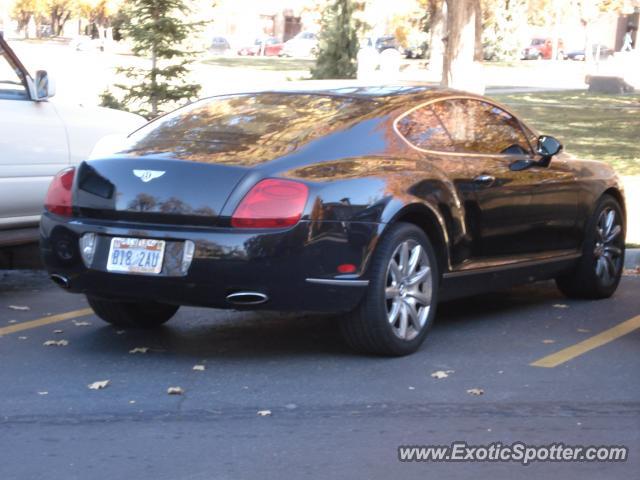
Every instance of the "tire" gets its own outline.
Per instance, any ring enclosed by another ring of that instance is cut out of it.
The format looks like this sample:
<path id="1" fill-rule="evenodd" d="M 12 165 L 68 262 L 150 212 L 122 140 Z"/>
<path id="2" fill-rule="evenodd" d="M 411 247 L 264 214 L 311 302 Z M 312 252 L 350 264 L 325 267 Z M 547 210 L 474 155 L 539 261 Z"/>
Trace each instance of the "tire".
<path id="1" fill-rule="evenodd" d="M 99 299 L 91 296 L 87 296 L 88 303 L 98 317 L 110 324 L 123 328 L 138 328 L 149 329 L 157 327 L 163 324 L 173 317 L 180 306 L 162 304 L 153 302 L 127 302 Z"/>
<path id="2" fill-rule="evenodd" d="M 616 199 L 609 195 L 604 195 L 599 201 L 587 225 L 582 257 L 574 270 L 556 279 L 557 286 L 565 295 L 571 298 L 598 299 L 608 298 L 616 291 L 623 271 L 625 250 L 624 240 L 625 236 L 625 230 L 624 219 L 621 206 Z"/>
<path id="3" fill-rule="evenodd" d="M 415 352 L 424 341 L 435 317 L 438 297 L 439 271 L 436 255 L 431 243 L 423 231 L 414 225 L 406 223 L 398 223 L 391 226 L 382 238 L 374 254 L 369 268 L 370 278 L 368 289 L 360 305 L 346 318 L 340 322 L 341 332 L 347 344 L 354 350 L 364 353 L 393 356 L 403 356 Z M 403 245 L 407 246 L 402 256 Z M 391 297 L 386 297 L 387 291 Z M 423 273 L 420 277 L 416 273 Z"/>

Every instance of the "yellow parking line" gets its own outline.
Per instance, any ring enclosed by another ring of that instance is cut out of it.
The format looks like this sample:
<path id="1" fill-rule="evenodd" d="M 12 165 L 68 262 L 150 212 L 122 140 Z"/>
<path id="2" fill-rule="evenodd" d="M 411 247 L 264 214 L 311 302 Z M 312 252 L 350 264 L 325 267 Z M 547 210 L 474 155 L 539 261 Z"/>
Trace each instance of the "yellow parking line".
<path id="1" fill-rule="evenodd" d="M 79 310 L 53 315 L 34 320 L 12 325 L 6 327 L 0 328 L 0 336 L 34 328 L 71 319 L 88 315 L 94 312 L 89 308 Z"/>
<path id="2" fill-rule="evenodd" d="M 583 341 L 552 354 L 535 361 L 529 365 L 538 367 L 551 368 L 555 367 L 587 352 L 610 342 L 635 330 L 640 328 L 640 315 L 639 315 L 602 332 Z"/>

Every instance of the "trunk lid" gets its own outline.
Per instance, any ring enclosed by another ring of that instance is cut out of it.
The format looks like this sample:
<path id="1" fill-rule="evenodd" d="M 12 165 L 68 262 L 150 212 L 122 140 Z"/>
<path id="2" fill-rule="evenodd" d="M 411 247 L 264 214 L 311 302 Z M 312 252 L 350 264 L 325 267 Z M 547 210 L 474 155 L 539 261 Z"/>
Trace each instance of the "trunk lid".
<path id="1" fill-rule="evenodd" d="M 230 194 L 246 172 L 246 168 L 230 165 L 189 162 L 171 159 L 110 158 L 83 162 L 78 169 L 73 205 L 79 210 L 81 216 L 95 218 L 137 221 L 135 222 L 199 225 L 217 225 L 220 213 Z"/>

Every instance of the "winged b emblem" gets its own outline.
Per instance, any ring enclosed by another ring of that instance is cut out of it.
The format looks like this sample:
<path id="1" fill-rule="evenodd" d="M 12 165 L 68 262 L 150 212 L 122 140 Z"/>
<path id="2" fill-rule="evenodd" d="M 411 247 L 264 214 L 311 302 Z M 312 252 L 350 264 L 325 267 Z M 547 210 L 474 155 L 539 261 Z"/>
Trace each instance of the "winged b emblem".
<path id="1" fill-rule="evenodd" d="M 164 175 L 167 172 L 163 171 L 149 170 L 134 169 L 133 174 L 139 178 L 145 183 L 160 177 Z"/>

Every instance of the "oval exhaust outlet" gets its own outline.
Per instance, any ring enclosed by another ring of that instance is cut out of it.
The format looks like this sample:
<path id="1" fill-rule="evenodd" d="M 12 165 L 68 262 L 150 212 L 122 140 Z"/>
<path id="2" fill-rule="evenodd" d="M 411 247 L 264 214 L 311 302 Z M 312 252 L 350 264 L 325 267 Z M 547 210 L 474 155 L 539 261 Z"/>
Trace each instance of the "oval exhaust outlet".
<path id="1" fill-rule="evenodd" d="M 51 274 L 50 277 L 52 281 L 58 285 L 63 288 L 68 289 L 70 285 L 69 279 L 67 277 L 57 274 Z"/>
<path id="2" fill-rule="evenodd" d="M 226 298 L 228 302 L 238 305 L 256 305 L 264 303 L 268 300 L 268 296 L 262 293 L 258 292 L 234 292 L 236 293 L 229 294 Z"/>

